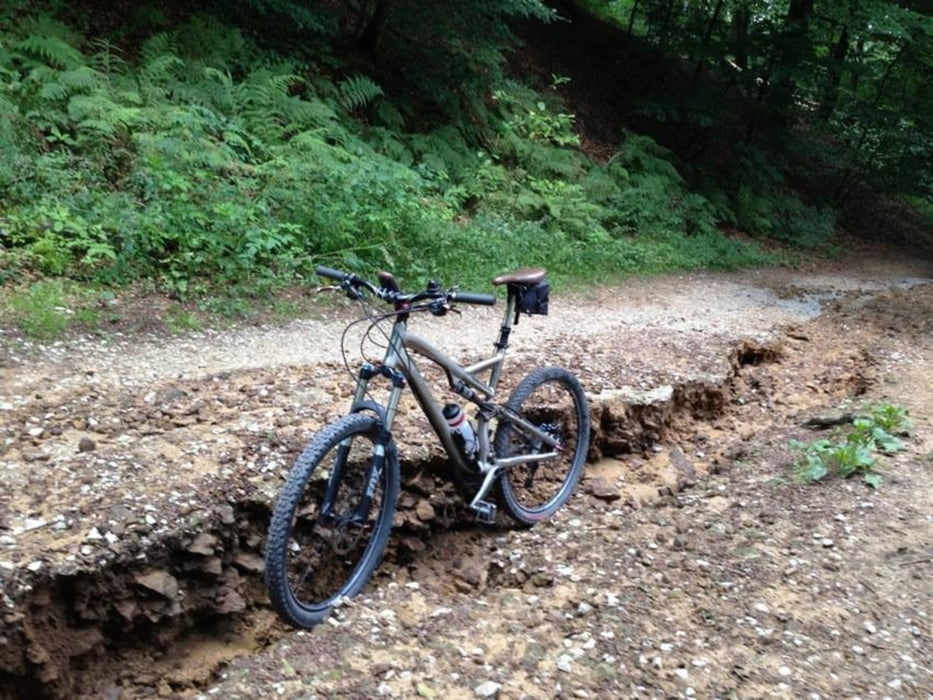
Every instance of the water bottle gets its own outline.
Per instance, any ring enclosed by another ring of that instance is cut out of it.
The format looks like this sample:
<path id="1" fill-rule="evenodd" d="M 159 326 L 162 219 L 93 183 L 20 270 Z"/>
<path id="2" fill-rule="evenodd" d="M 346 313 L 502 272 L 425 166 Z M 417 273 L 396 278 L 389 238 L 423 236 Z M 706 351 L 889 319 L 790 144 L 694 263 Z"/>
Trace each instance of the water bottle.
<path id="1" fill-rule="evenodd" d="M 478 445 L 475 431 L 472 425 L 458 404 L 450 403 L 445 405 L 442 412 L 447 422 L 454 439 L 462 449 L 465 456 L 470 459 L 474 457 Z"/>

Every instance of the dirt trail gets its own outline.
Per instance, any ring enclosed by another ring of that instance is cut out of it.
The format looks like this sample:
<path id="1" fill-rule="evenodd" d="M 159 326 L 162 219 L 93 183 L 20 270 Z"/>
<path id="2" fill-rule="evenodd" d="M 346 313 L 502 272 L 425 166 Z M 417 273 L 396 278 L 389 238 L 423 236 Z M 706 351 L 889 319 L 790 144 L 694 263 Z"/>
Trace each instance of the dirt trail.
<path id="1" fill-rule="evenodd" d="M 364 596 L 310 634 L 283 630 L 266 608 L 260 578 L 263 528 L 282 475 L 310 432 L 345 408 L 347 381 L 337 347 L 351 308 L 327 306 L 321 318 L 278 327 L 237 329 L 165 338 L 79 338 L 36 349 L 3 336 L 0 360 L 0 472 L 7 488 L 0 492 L 0 697 L 72 696 L 396 697 L 763 697 L 928 697 L 933 683 L 929 607 L 933 533 L 930 470 L 933 453 L 933 270 L 928 263 L 872 253 L 802 272 L 779 270 L 661 277 L 579 294 L 554 294 L 550 317 L 523 319 L 513 335 L 512 370 L 545 362 L 566 365 L 578 372 L 592 399 L 597 438 L 581 493 L 557 519 L 527 532 L 473 526 L 429 467 L 441 459 L 414 416 L 399 426 L 408 482 L 390 558 Z M 788 439 L 817 437 L 802 427 L 803 418 L 869 399 L 893 402 L 911 409 L 916 429 L 908 450 L 884 461 L 886 481 L 876 493 L 851 480 L 806 487 L 794 481 Z M 460 356 L 487 353 L 499 322 L 498 310 L 466 309 L 462 317 L 414 320 L 417 330 Z M 421 498 L 438 507 L 429 520 L 416 515 Z"/>

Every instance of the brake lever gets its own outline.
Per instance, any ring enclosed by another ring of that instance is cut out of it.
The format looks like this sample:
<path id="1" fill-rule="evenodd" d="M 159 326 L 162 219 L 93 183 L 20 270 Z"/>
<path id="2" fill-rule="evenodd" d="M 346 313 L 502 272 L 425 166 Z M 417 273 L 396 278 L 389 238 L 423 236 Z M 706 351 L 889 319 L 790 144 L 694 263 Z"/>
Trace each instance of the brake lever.
<path id="1" fill-rule="evenodd" d="M 322 285 L 317 288 L 317 292 L 336 292 L 341 291 L 345 292 L 347 297 L 354 301 L 358 301 L 364 299 L 362 292 L 358 289 L 350 285 L 339 284 L 341 285 Z"/>
<path id="2" fill-rule="evenodd" d="M 429 303 L 428 308 L 431 314 L 435 316 L 444 316 L 451 310 L 459 312 L 451 307 L 445 298 L 438 298 Z"/>

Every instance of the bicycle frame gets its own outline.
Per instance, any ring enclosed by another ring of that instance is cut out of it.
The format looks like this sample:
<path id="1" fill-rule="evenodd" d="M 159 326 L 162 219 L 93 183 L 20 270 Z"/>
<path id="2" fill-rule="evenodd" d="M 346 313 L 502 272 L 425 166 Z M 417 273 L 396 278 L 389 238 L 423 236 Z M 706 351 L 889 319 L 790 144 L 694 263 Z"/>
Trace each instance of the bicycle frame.
<path id="1" fill-rule="evenodd" d="M 512 327 L 514 323 L 517 300 L 513 294 L 509 294 L 495 352 L 491 356 L 465 368 L 425 339 L 407 329 L 408 313 L 402 311 L 394 323 L 382 365 L 364 363 L 360 370 L 351 410 L 359 410 L 369 404 L 365 399 L 370 381 L 378 375 L 391 379 L 392 387 L 385 405 L 380 412 L 388 442 L 402 392 L 407 384 L 457 470 L 465 471 L 478 470 L 485 477 L 469 506 L 478 508 L 498 474 L 515 465 L 554 457 L 562 450 L 557 440 L 501 403 L 494 402 Z M 417 365 L 414 356 L 421 356 L 444 370 L 451 391 L 478 407 L 476 431 L 479 445 L 475 466 L 469 463 L 455 443 L 439 402 L 433 395 Z M 520 431 L 551 447 L 553 451 L 504 457 L 494 455 L 490 443 L 489 426 L 492 419 L 507 420 Z M 489 377 L 485 382 L 478 376 L 489 371 Z"/>

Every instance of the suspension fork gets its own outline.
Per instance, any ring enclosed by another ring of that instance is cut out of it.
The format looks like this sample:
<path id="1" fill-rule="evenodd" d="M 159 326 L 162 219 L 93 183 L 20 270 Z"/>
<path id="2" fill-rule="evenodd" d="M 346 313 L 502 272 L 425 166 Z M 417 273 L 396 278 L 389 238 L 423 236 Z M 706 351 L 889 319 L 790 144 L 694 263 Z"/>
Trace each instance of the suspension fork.
<path id="1" fill-rule="evenodd" d="M 374 453 L 368 468 L 364 493 L 348 520 L 355 524 L 363 524 L 369 512 L 385 466 L 386 459 L 394 456 L 394 448 L 390 427 L 395 416 L 401 395 L 406 383 L 402 372 L 384 365 L 374 365 L 370 363 L 364 363 L 360 370 L 356 390 L 350 413 L 372 411 L 379 419 L 379 433 L 375 440 Z M 353 438 L 348 436 L 339 446 L 322 504 L 322 516 L 327 518 L 331 515 L 343 477 L 349 452 Z M 366 389 L 370 380 L 377 376 L 386 376 L 392 383 L 392 389 L 386 406 L 365 399 Z"/>

